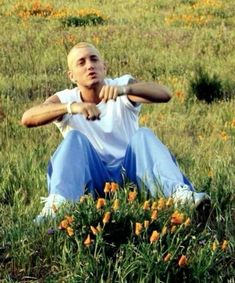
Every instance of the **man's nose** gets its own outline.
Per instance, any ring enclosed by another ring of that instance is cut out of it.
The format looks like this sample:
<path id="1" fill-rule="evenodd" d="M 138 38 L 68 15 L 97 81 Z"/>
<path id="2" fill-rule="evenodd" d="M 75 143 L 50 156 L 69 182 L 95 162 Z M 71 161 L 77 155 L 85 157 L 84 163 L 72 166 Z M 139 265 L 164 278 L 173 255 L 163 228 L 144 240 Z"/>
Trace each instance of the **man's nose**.
<path id="1" fill-rule="evenodd" d="M 94 67 L 94 65 L 92 61 L 91 60 L 87 60 L 87 68 L 89 69 L 93 69 Z"/>

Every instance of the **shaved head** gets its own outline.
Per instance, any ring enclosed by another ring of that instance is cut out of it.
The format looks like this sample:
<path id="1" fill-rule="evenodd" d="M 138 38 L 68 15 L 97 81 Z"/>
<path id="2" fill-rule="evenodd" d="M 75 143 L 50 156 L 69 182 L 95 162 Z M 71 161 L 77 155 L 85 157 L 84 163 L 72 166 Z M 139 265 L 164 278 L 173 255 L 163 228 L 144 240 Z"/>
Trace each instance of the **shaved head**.
<path id="1" fill-rule="evenodd" d="M 69 70 L 73 69 L 72 68 L 72 64 L 74 60 L 74 54 L 77 49 L 85 48 L 89 48 L 93 50 L 100 59 L 102 58 L 99 51 L 98 50 L 95 46 L 89 43 L 85 42 L 79 42 L 79 43 L 72 47 L 72 48 L 69 52 L 67 58 L 67 62 Z"/>

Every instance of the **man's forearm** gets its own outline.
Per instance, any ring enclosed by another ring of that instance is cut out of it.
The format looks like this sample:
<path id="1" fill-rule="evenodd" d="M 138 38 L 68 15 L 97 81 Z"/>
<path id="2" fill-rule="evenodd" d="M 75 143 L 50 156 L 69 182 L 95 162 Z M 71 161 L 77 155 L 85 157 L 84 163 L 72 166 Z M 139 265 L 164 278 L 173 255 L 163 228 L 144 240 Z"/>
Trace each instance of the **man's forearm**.
<path id="1" fill-rule="evenodd" d="M 142 82 L 140 83 L 136 83 L 127 85 L 126 88 L 126 93 L 131 101 L 136 102 L 150 103 L 157 102 L 168 102 L 171 98 L 170 92 L 166 87 L 159 85 L 155 83 L 146 83 Z"/>
<path id="2" fill-rule="evenodd" d="M 47 124 L 57 119 L 67 113 L 67 104 L 55 103 L 48 103 L 46 104 L 42 104 L 31 108 L 24 113 L 21 121 L 24 126 L 29 127 L 34 127 Z"/>

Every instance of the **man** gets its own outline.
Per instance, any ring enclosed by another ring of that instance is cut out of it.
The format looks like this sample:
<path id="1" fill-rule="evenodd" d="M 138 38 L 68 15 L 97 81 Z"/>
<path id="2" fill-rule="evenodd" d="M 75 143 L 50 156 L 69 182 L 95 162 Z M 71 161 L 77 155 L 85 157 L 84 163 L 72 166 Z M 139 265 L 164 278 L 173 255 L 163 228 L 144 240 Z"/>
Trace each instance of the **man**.
<path id="1" fill-rule="evenodd" d="M 148 128 L 138 128 L 138 115 L 142 103 L 151 103 L 168 102 L 171 97 L 168 89 L 155 83 L 138 82 L 128 74 L 112 80 L 106 78 L 106 65 L 97 49 L 89 43 L 81 42 L 73 47 L 68 55 L 68 75 L 70 79 L 77 87 L 61 91 L 50 97 L 41 105 L 32 108 L 25 112 L 22 118 L 22 124 L 28 127 L 33 127 L 47 124 L 53 122 L 58 126 L 64 138 L 51 159 L 48 168 L 48 185 L 49 195 L 45 201 L 45 205 L 37 220 L 39 221 L 46 215 L 54 215 L 53 207 L 59 207 L 65 200 L 76 201 L 86 192 L 96 195 L 102 195 L 105 182 L 111 181 L 122 184 L 123 174 L 130 181 L 135 183 L 140 189 L 144 187 L 154 196 L 160 192 L 166 197 L 172 196 L 177 201 L 194 203 L 197 207 L 204 200 L 210 198 L 204 193 L 196 193 L 192 185 L 181 172 L 170 152 Z"/>

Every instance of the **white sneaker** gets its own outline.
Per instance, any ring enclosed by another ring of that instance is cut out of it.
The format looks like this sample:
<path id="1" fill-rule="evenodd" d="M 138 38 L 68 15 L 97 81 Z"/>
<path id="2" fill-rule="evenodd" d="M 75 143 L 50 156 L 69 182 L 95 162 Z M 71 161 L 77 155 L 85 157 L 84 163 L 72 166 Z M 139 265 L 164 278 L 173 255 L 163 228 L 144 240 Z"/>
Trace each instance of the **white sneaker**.
<path id="1" fill-rule="evenodd" d="M 39 223 L 43 221 L 46 218 L 44 217 L 49 217 L 54 218 L 58 209 L 66 200 L 64 197 L 58 194 L 51 194 L 47 197 L 41 197 L 41 202 L 44 203 L 44 206 L 41 212 L 34 220 L 35 223 Z"/>
<path id="2" fill-rule="evenodd" d="M 209 195 L 203 192 L 198 192 L 200 193 L 191 190 L 188 185 L 182 185 L 184 186 L 178 185 L 175 188 L 175 190 L 172 195 L 172 197 L 176 203 L 187 204 L 185 203 L 192 204 L 196 207 L 198 207 L 203 201 L 208 200 L 209 202 L 210 198 Z"/>

